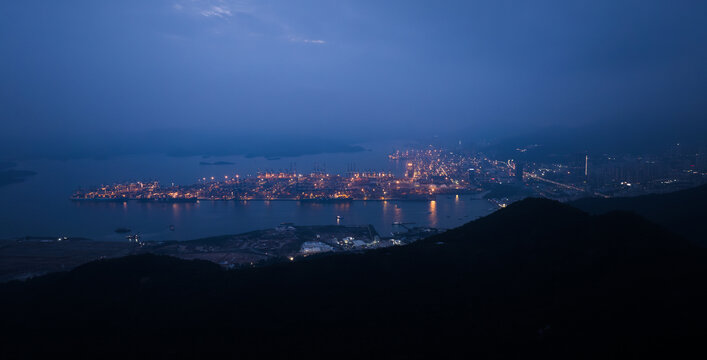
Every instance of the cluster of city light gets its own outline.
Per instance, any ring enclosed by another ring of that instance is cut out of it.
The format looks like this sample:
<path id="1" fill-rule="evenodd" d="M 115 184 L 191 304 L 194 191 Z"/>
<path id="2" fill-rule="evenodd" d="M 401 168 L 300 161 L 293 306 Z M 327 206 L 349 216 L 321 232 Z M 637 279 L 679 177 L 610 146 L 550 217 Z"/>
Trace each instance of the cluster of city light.
<path id="1" fill-rule="evenodd" d="M 219 177 L 202 177 L 196 184 L 163 186 L 157 182 L 140 182 L 105 185 L 86 191 L 77 191 L 72 198 L 79 200 L 132 200 L 157 201 L 236 200 L 313 200 L 320 201 L 433 199 L 440 194 L 453 194 L 482 191 L 495 184 L 515 184 L 527 187 L 540 196 L 562 199 L 589 194 L 604 196 L 627 188 L 638 189 L 637 185 L 647 186 L 653 183 L 659 186 L 665 186 L 687 181 L 697 176 L 707 175 L 695 170 L 695 165 L 674 169 L 667 168 L 665 164 L 677 163 L 674 158 L 659 160 L 642 157 L 636 158 L 609 156 L 593 160 L 590 168 L 590 156 L 582 156 L 581 163 L 535 163 L 510 159 L 502 160 L 492 159 L 480 153 L 457 152 L 431 147 L 420 149 L 397 150 L 388 156 L 391 161 L 399 161 L 404 169 L 402 176 L 380 171 L 350 172 L 343 175 L 317 171 L 307 174 L 292 172 L 268 172 L 251 175 L 236 174 Z M 526 148 L 518 148 L 518 153 L 524 155 Z M 657 178 L 652 183 L 651 177 Z"/>
<path id="2" fill-rule="evenodd" d="M 277 199 L 300 200 L 324 200 L 328 201 L 355 200 L 430 199 L 446 190 L 451 191 L 467 190 L 469 186 L 463 164 L 463 158 L 450 156 L 445 152 L 437 150 L 413 151 L 405 152 L 409 157 L 408 166 L 414 170 L 399 178 L 390 172 L 373 171 L 365 172 L 351 172 L 344 175 L 316 172 L 306 174 L 283 172 L 269 172 L 248 176 L 237 174 L 220 177 L 203 177 L 196 184 L 165 187 L 156 182 L 106 185 L 86 191 L 77 191 L 72 198 L 79 200 L 158 200 L 162 201 L 177 200 L 273 200 Z"/>

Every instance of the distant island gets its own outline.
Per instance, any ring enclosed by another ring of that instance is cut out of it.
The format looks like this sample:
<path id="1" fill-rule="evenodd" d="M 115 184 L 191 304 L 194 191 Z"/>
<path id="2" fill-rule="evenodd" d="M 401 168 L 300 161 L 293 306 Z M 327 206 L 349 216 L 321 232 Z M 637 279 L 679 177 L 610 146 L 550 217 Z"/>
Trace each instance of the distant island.
<path id="1" fill-rule="evenodd" d="M 262 158 L 269 159 L 295 157 L 308 155 L 361 152 L 367 150 L 361 146 L 326 139 L 314 138 L 296 138 L 276 137 L 270 138 L 265 141 L 248 138 L 240 138 L 235 142 L 233 138 L 216 136 L 209 138 L 208 142 L 191 142 L 192 136 L 183 134 L 176 137 L 185 141 L 171 143 L 163 148 L 168 156 L 179 157 L 200 156 L 204 158 L 228 156 L 243 156 L 247 158 Z"/>
<path id="2" fill-rule="evenodd" d="M 307 145 L 287 146 L 282 146 L 282 149 L 255 151 L 250 151 L 245 154 L 245 158 L 252 158 L 263 157 L 269 160 L 277 160 L 284 157 L 297 157 L 307 155 L 313 155 L 329 153 L 352 153 L 365 151 L 366 149 L 358 145 L 336 144 L 323 144 L 319 145 L 315 144 L 305 144 Z"/>
<path id="3" fill-rule="evenodd" d="M 33 171 L 23 170 L 19 170 L 11 169 L 17 166 L 17 164 L 13 162 L 0 162 L 0 187 L 8 185 L 15 183 L 20 183 L 24 182 L 28 178 L 37 174 L 37 173 Z"/>
<path id="4" fill-rule="evenodd" d="M 234 163 L 233 162 L 225 161 L 217 161 L 213 162 L 201 161 L 199 164 L 203 166 L 208 166 L 215 165 L 219 166 L 224 165 L 234 165 Z"/>

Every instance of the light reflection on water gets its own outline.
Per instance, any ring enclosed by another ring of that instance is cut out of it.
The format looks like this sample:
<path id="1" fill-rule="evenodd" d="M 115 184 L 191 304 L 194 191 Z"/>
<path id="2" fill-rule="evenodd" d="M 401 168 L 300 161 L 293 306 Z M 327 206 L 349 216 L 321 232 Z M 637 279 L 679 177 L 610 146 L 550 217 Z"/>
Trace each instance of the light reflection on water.
<path id="1" fill-rule="evenodd" d="M 362 225 L 371 224 L 384 236 L 401 229 L 393 229 L 393 222 L 416 223 L 412 226 L 454 227 L 489 213 L 493 206 L 485 200 L 473 200 L 470 195 L 439 195 L 436 201 L 356 201 L 349 203 L 302 203 L 295 201 L 201 201 L 197 203 L 85 202 L 73 202 L 68 200 L 75 187 L 135 179 L 154 179 L 185 183 L 210 173 L 220 176 L 248 166 L 243 172 L 255 172 L 264 163 L 252 159 L 232 158 L 238 169 L 222 167 L 198 167 L 199 158 L 137 157 L 103 160 L 39 161 L 20 163 L 20 168 L 38 172 L 24 183 L 0 187 L 0 238 L 12 238 L 24 236 L 74 236 L 105 240 L 125 240 L 113 230 L 125 226 L 143 235 L 144 240 L 185 240 L 208 236 L 238 233 L 274 227 L 283 222 L 291 222 L 301 225 Z M 375 160 L 384 157 L 384 153 L 365 152 L 360 154 L 338 154 L 339 161 L 344 164 L 356 161 L 360 167 L 376 168 L 385 167 L 385 163 L 364 163 L 363 157 Z M 297 158 L 298 164 L 323 160 L 319 156 Z M 272 162 L 265 162 L 263 167 L 274 167 Z M 397 164 L 390 164 L 391 168 L 396 168 Z"/>
<path id="2" fill-rule="evenodd" d="M 132 201 L 121 203 L 69 202 L 64 211 L 35 225 L 32 229 L 8 228 L 15 233 L 8 233 L 6 227 L 0 237 L 6 238 L 29 235 L 36 236 L 81 236 L 101 240 L 123 240 L 123 235 L 115 234 L 114 230 L 119 227 L 126 227 L 142 235 L 145 240 L 185 240 L 209 236 L 238 233 L 274 227 L 283 222 L 290 222 L 300 225 L 373 225 L 381 235 L 388 236 L 394 231 L 401 231 L 392 224 L 398 222 L 414 226 L 425 226 L 447 228 L 458 226 L 488 213 L 491 205 L 486 201 L 472 199 L 468 195 L 459 200 L 440 197 L 435 201 L 356 201 L 347 204 L 303 203 L 296 201 L 202 201 L 195 203 L 144 203 Z"/>

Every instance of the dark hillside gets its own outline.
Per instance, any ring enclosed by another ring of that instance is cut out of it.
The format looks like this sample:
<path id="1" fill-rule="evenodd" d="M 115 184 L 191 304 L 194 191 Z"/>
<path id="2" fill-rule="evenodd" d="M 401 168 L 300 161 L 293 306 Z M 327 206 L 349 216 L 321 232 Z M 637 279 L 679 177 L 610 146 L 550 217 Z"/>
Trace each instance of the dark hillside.
<path id="1" fill-rule="evenodd" d="M 586 198 L 569 203 L 573 206 L 592 214 L 602 214 L 617 210 L 634 212 L 658 224 L 703 246 L 707 246 L 707 233 L 704 226 L 707 222 L 707 184 L 702 186 L 666 194 L 656 194 L 631 197 L 603 199 L 604 198 Z"/>
<path id="2" fill-rule="evenodd" d="M 567 205 L 548 200 L 526 199 L 488 216 L 445 233 L 407 246 L 364 253 L 322 257 L 246 270 L 224 271 L 212 264 L 149 255 L 94 262 L 71 271 L 0 287 L 2 327 L 10 334 L 2 351 L 13 355 L 31 350 L 76 351 L 130 355 L 153 352 L 163 356 L 227 352 L 237 357 L 304 356 L 399 358 L 489 357 L 514 358 L 528 357 L 587 358 L 649 354 L 697 349 L 707 329 L 704 282 L 707 271 L 707 252 L 637 215 L 617 212 L 593 217 Z"/>

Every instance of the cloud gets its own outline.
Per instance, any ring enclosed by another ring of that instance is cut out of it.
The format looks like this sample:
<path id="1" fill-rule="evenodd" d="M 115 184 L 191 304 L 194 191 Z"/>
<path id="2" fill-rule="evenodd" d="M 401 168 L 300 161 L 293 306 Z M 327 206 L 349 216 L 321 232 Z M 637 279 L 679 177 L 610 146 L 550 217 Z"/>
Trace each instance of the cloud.
<path id="1" fill-rule="evenodd" d="M 238 14 L 252 14 L 254 11 L 254 7 L 249 1 L 243 0 L 182 0 L 173 4 L 172 8 L 178 12 L 211 18 L 228 18 Z"/>
<path id="2" fill-rule="evenodd" d="M 288 39 L 291 42 L 299 43 L 316 44 L 326 44 L 326 40 L 316 39 L 311 39 L 303 38 L 295 36 L 289 36 Z"/>
<path id="3" fill-rule="evenodd" d="M 318 39 L 303 39 L 302 42 L 316 44 L 325 44 L 326 42 L 326 41 Z"/>
<path id="4" fill-rule="evenodd" d="M 241 28 L 221 28 L 217 31 L 245 31 L 249 36 L 266 37 L 282 40 L 283 38 L 293 43 L 320 45 L 328 44 L 326 40 L 300 36 L 287 22 L 282 20 L 274 10 L 268 6 L 258 5 L 250 0 L 177 0 L 172 6 L 174 11 L 185 15 L 215 19 L 222 19 L 230 22 L 230 19 L 242 17 L 248 20 L 240 22 Z"/>
<path id="5" fill-rule="evenodd" d="M 228 7 L 224 6 L 211 6 L 210 8 L 202 10 L 200 14 L 206 17 L 218 17 L 220 18 L 229 17 L 233 16 L 231 11 Z"/>

